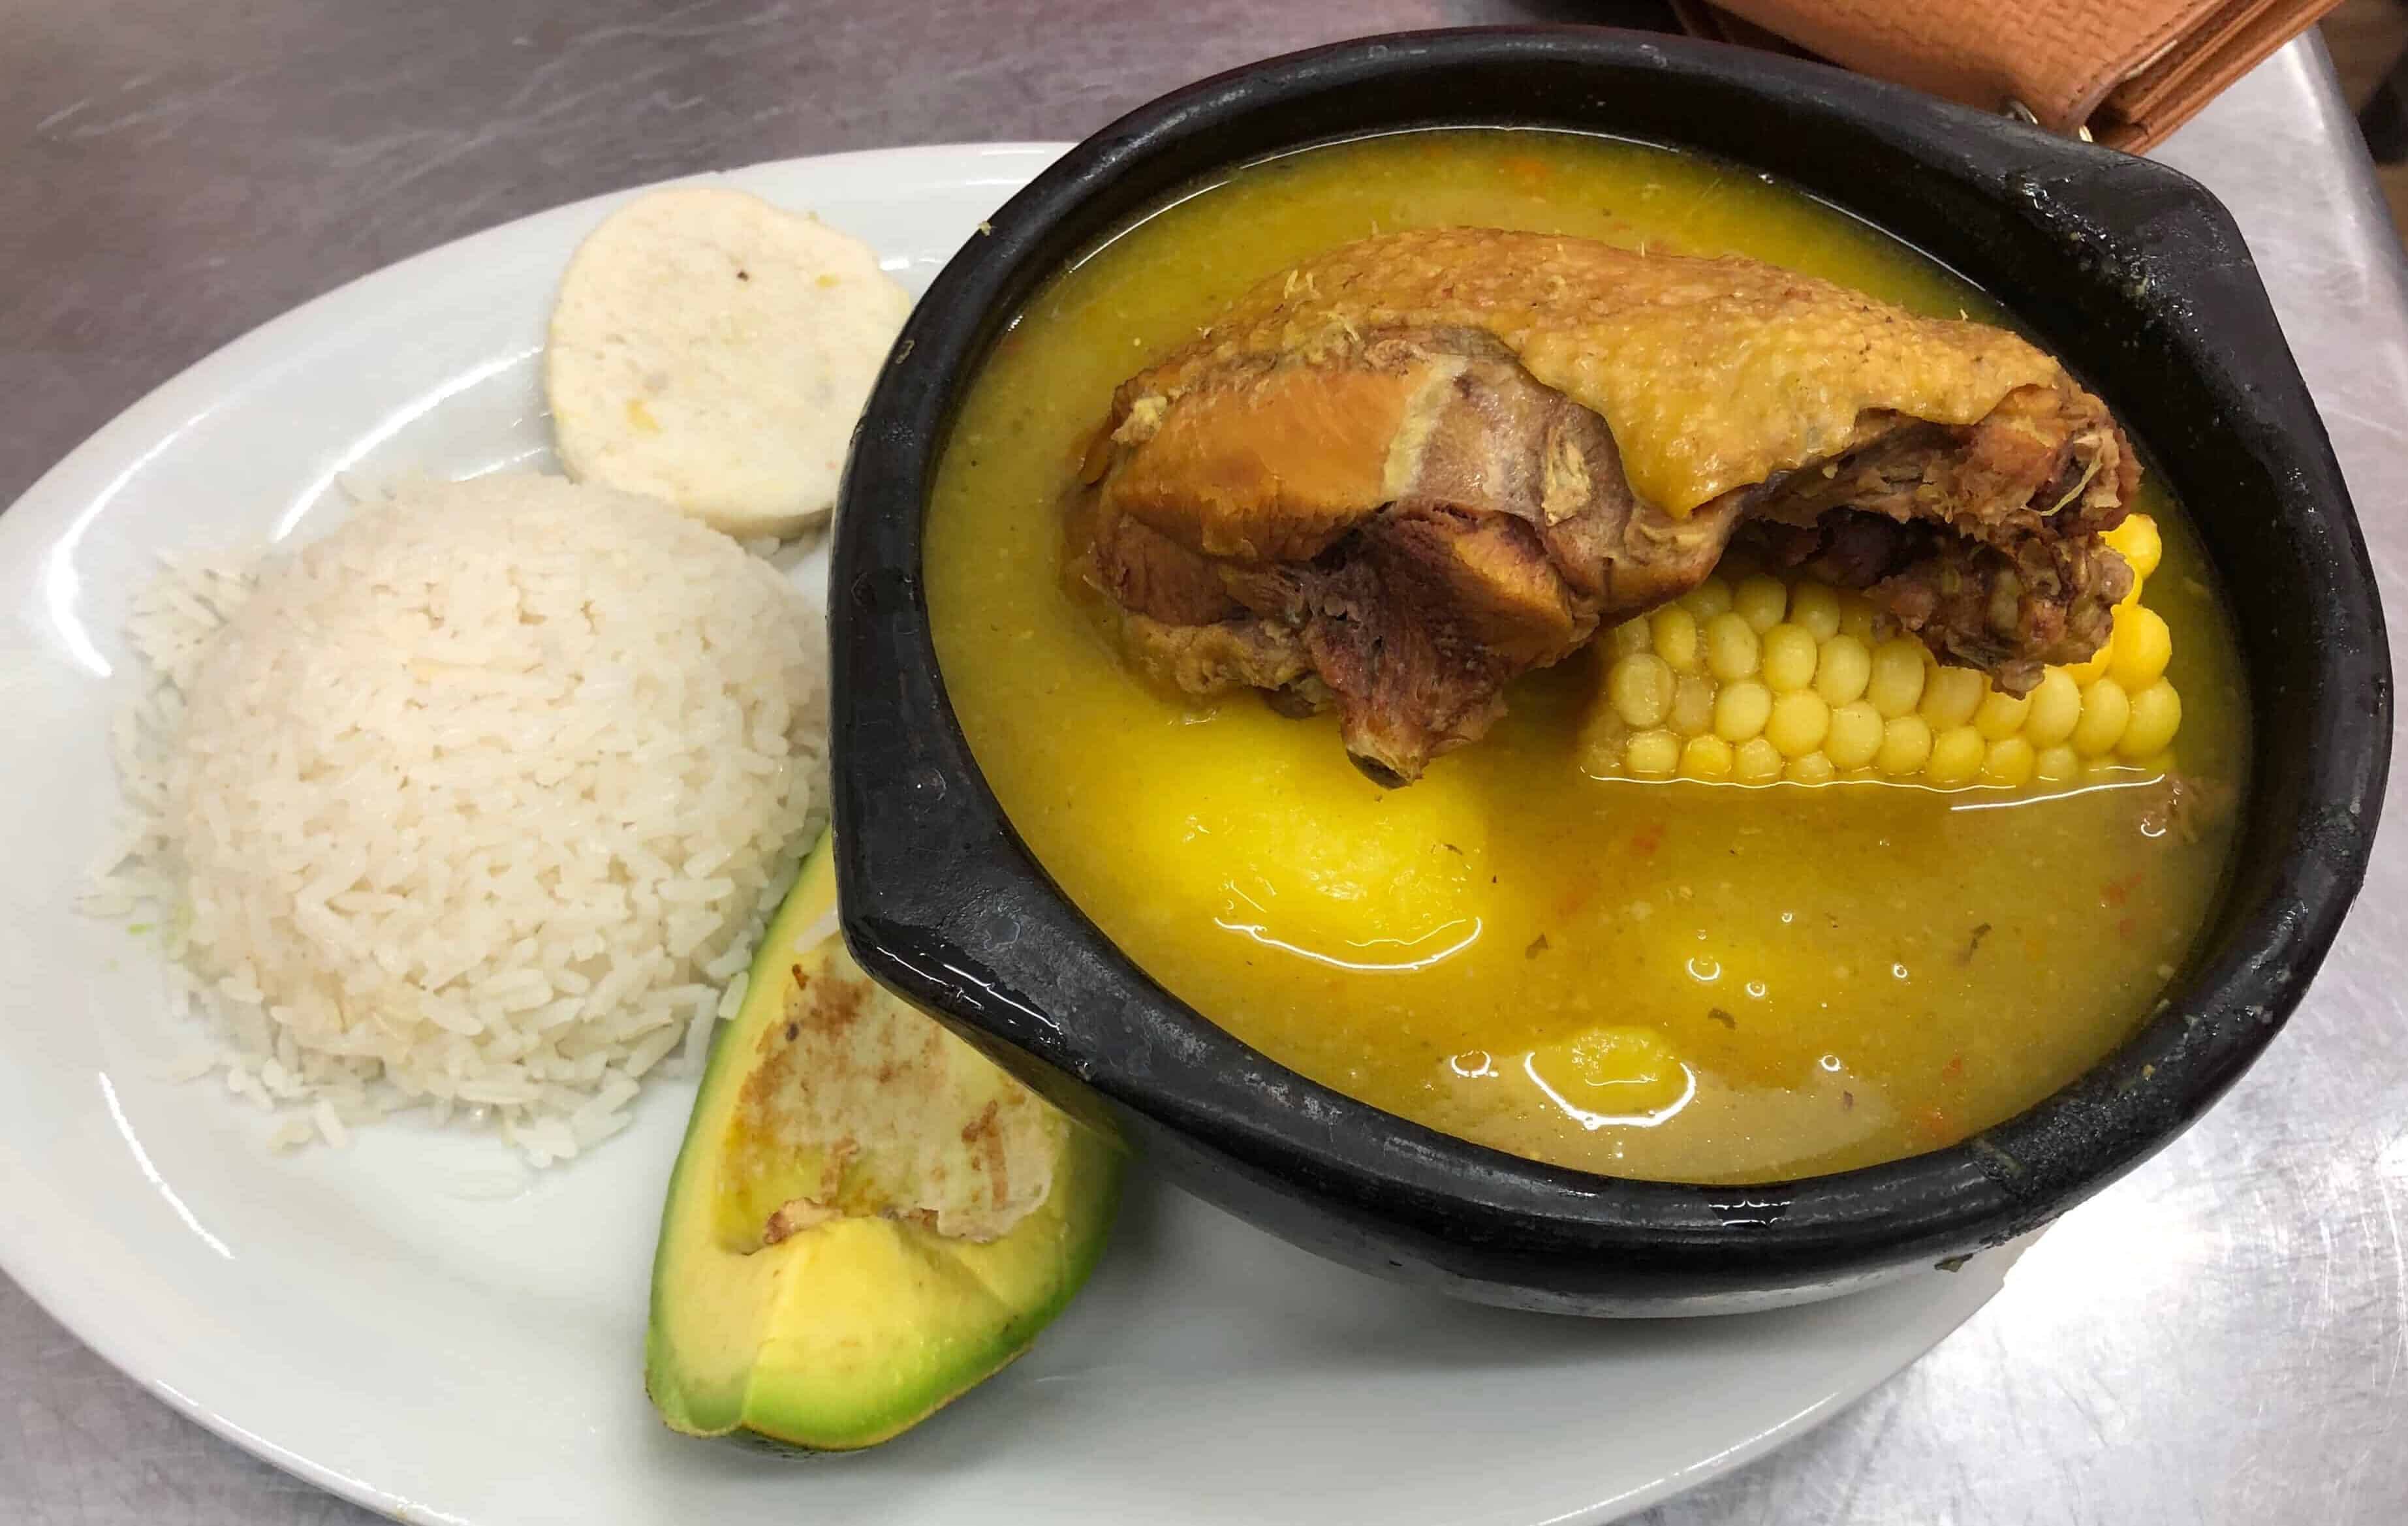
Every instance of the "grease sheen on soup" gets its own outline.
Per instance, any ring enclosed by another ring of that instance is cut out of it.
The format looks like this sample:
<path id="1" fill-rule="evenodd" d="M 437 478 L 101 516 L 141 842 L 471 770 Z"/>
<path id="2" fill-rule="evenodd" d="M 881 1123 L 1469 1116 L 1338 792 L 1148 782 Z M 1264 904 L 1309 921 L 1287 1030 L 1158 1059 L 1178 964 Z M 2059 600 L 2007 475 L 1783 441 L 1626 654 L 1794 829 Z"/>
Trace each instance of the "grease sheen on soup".
<path id="1" fill-rule="evenodd" d="M 1329 718 L 1282 720 L 1251 692 L 1204 702 L 1150 688 L 1061 575 L 1063 496 L 1117 382 L 1199 330 L 1244 287 L 1328 246 L 1411 224 L 1520 227 L 1696 253 L 1742 253 L 1843 283 L 1921 312 L 2000 320 L 1993 304 L 1899 242 L 1788 188 L 1721 163 L 1619 141 L 1523 129 L 1410 133 L 1307 150 L 1231 173 L 1108 240 L 1031 302 L 985 364 L 953 428 L 929 509 L 924 565 L 939 660 L 960 721 L 1005 810 L 1060 887 L 1137 962 L 1200 1012 L 1285 1064 L 1367 1102 L 1455 1134 L 1535 1158 L 1623 1176 L 1708 1181 L 1770 1179 L 1871 1163 L 1950 1144 L 2031 1105 L 2098 1061 L 2147 1016 L 2208 917 L 2224 873 L 2245 753 L 2245 705 L 2234 647 L 2194 535 L 2153 483 L 2135 506 L 2157 519 L 2166 548 L 2144 598 L 2170 625 L 2184 719 L 2170 761 L 2094 770 L 2072 788 L 1936 790 L 1884 783 L 1752 787 L 1590 778 L 1579 769 L 1581 720 L 1599 682 L 1597 650 L 1516 683 L 1504 721 L 1403 791 L 1381 791 L 1349 767 Z M 2186 808 L 2170 812 L 2169 768 L 2186 782 Z"/>

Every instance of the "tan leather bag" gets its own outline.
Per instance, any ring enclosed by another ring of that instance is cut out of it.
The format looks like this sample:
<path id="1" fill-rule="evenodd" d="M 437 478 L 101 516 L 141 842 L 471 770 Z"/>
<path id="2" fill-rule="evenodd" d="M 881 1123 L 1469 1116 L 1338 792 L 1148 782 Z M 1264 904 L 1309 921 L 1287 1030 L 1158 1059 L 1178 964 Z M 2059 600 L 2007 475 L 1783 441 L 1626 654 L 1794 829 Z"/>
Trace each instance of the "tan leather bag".
<path id="1" fill-rule="evenodd" d="M 2027 115 L 2043 127 L 2138 152 L 2159 141 L 2232 81 L 2336 6 L 2337 0 L 1674 0 L 1684 26 L 1698 35 L 1757 46 L 1782 41 L 1846 67 L 1982 108 Z"/>

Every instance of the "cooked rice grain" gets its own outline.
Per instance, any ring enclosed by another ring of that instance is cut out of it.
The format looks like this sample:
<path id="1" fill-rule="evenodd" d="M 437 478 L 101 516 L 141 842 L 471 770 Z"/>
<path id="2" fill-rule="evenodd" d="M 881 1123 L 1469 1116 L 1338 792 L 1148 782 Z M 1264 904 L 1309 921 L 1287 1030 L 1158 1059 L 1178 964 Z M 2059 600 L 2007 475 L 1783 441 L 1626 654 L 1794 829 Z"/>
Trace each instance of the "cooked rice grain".
<path id="1" fill-rule="evenodd" d="M 135 830 L 84 904 L 102 915 L 157 906 L 186 1003 L 218 1022 L 229 1091 L 284 1112 L 274 1143 L 342 1142 L 350 1125 L 424 1102 L 437 1120 L 485 1117 L 539 1164 L 575 1154 L 623 1128 L 638 1079 L 675 1049 L 696 1053 L 816 822 L 824 767 L 824 657 L 815 616 L 777 570 L 719 534 L 645 499 L 538 476 L 405 485 L 297 554 L 176 562 L 137 598 L 128 635 L 155 680 L 114 738 Z"/>

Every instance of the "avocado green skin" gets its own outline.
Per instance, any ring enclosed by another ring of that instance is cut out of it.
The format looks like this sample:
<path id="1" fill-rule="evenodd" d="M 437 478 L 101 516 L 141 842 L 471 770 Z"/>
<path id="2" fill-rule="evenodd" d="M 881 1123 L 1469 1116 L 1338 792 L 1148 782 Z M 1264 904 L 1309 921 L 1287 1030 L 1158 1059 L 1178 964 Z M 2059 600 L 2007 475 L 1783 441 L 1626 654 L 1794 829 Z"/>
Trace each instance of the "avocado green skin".
<path id="1" fill-rule="evenodd" d="M 835 906 L 832 856 L 824 835 L 808 857 L 762 940 L 743 1005 L 716 1034 L 666 1196 L 652 1273 L 646 1348 L 646 1390 L 671 1428 L 795 1455 L 862 1449 L 898 1435 L 1017 1358 L 1080 1290 L 1101 1255 L 1117 1203 L 1121 1156 L 1114 1145 L 1073 1123 L 1047 1200 L 997 1242 L 972 1247 L 884 1219 L 844 1219 L 742 1255 L 716 1238 L 717 1155 L 744 1063 L 767 1022 L 783 1020 L 784 963 L 795 939 Z M 801 1351 L 824 1350 L 831 1331 L 855 1368 L 795 1360 Z"/>

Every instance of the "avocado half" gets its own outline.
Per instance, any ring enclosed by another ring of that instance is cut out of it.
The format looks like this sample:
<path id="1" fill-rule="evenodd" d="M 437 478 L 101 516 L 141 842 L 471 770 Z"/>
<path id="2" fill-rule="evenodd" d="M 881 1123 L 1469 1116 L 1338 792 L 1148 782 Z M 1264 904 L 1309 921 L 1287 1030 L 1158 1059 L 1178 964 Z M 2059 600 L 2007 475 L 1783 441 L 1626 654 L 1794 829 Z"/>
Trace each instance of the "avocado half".
<path id="1" fill-rule="evenodd" d="M 653 1269 L 646 1355 L 647 1391 L 670 1427 L 694 1435 L 743 1434 L 809 1450 L 850 1450 L 881 1444 L 918 1422 L 1018 1357 L 1083 1283 L 1100 1254 L 1116 1205 L 1121 1154 L 1114 1146 L 1054 1108 L 940 1025 L 867 981 L 834 934 L 835 871 L 824 835 L 763 936 L 739 1013 L 717 1034 L 667 1193 Z"/>

